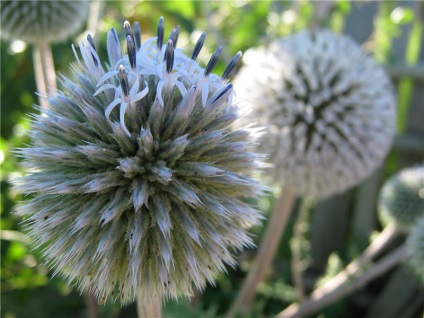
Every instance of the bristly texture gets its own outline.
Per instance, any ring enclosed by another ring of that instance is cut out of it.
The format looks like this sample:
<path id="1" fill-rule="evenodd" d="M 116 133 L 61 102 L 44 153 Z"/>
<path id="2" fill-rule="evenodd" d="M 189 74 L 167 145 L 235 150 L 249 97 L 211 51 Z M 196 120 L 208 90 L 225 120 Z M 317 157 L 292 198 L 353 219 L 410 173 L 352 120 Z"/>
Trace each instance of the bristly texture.
<path id="1" fill-rule="evenodd" d="M 19 151 L 30 172 L 15 185 L 21 192 L 34 195 L 19 208 L 18 213 L 27 218 L 27 223 L 38 246 L 43 247 L 50 266 L 70 281 L 76 280 L 81 289 L 91 289 L 101 302 L 110 296 L 120 298 L 123 304 L 135 298 L 191 296 L 194 287 L 201 289 L 225 268 L 225 264 L 236 265 L 231 253 L 253 244 L 245 229 L 261 220 L 260 213 L 241 199 L 258 195 L 264 188 L 249 176 L 260 164 L 263 157 L 253 152 L 257 131 L 251 128 L 233 130 L 230 126 L 238 117 L 238 108 L 232 100 L 233 87 L 225 78 L 234 66 L 231 62 L 223 78 L 211 73 L 219 57 L 219 47 L 204 70 L 194 61 L 203 44 L 204 35 L 199 39 L 192 58 L 185 56 L 181 49 L 175 49 L 178 37 L 178 28 L 173 30 L 168 41 L 163 42 L 164 26 L 160 18 L 157 36 L 142 43 L 138 23 L 133 30 L 129 23 L 124 22 L 128 54 L 121 55 L 117 34 L 113 28 L 107 35 L 108 64 L 100 60 L 91 38 L 78 44 L 82 60 L 74 69 L 73 76 L 62 78 L 62 89 L 48 98 L 49 108 L 34 116 L 30 133 L 32 145 Z"/>
<path id="2" fill-rule="evenodd" d="M 420 282 L 424 285 L 424 215 L 417 220 L 416 224 L 411 227 L 411 231 L 406 242 L 407 246 L 407 254 L 406 263 L 417 276 Z"/>
<path id="3" fill-rule="evenodd" d="M 381 190 L 379 198 L 379 212 L 382 222 L 385 223 L 395 222 L 399 229 L 406 232 L 409 232 L 410 227 L 416 223 L 418 218 L 424 216 L 424 166 L 422 165 L 401 170 L 386 181 Z"/>
<path id="4" fill-rule="evenodd" d="M 48 42 L 55 42 L 62 41 L 73 35 L 81 28 L 87 17 L 89 9 L 89 1 L 79 0 L 81 1 L 55 1 L 33 0 L 28 1 L 16 0 L 4 0 L 0 2 L 1 22 L 1 38 L 8 40 L 14 40 L 18 39 L 32 44 L 41 38 Z"/>
<path id="5" fill-rule="evenodd" d="M 240 100 L 253 107 L 246 119 L 269 128 L 261 141 L 261 151 L 270 154 L 270 160 L 275 166 L 274 178 L 276 182 L 289 188 L 297 194 L 324 197 L 343 191 L 357 184 L 369 175 L 382 161 L 389 149 L 395 132 L 395 100 L 391 90 L 390 81 L 381 67 L 363 53 L 360 47 L 347 37 L 334 34 L 327 30 L 305 31 L 271 43 L 269 47 L 248 51 L 245 56 L 245 64 L 235 80 Z"/>

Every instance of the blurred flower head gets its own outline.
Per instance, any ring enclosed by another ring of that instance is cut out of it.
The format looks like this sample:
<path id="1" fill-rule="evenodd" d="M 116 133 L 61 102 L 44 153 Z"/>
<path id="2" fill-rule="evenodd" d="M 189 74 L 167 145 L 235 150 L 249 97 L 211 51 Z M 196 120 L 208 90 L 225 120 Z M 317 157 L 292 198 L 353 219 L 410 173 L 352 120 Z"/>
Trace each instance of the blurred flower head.
<path id="1" fill-rule="evenodd" d="M 42 39 L 48 42 L 56 42 L 65 40 L 76 33 L 82 26 L 86 19 L 89 9 L 89 1 L 82 0 L 78 1 L 55 1 L 33 0 L 28 1 L 16 0 L 5 0 L 0 2 L 1 22 L 1 38 L 8 40 L 15 40 L 19 39 L 28 43 L 33 43 Z"/>
<path id="2" fill-rule="evenodd" d="M 222 50 L 219 46 L 204 69 L 196 61 L 206 35 L 201 35 L 190 58 L 176 47 L 180 27 L 172 30 L 168 40 L 164 42 L 164 21 L 160 18 L 157 36 L 142 43 L 139 24 L 135 23 L 133 28 L 125 21 L 127 54 L 121 54 L 117 33 L 113 28 L 107 35 L 108 62 L 101 61 L 90 36 L 79 44 L 80 58 L 74 48 L 79 65 L 75 65 L 72 77 L 62 77 L 62 89 L 48 97 L 49 108 L 41 110 L 41 115 L 33 115 L 30 147 L 19 150 L 30 172 L 16 184 L 19 191 L 34 196 L 19 207 L 18 213 L 27 218 L 27 224 L 38 246 L 43 247 L 49 265 L 70 281 L 76 280 L 81 289 L 89 289 L 102 301 L 109 297 L 120 297 L 124 304 L 135 297 L 148 298 L 190 296 L 194 286 L 200 290 L 228 265 L 234 266 L 233 252 L 253 243 L 245 230 L 258 222 L 261 216 L 255 209 L 243 202 L 241 198 L 259 195 L 263 188 L 249 176 L 260 164 L 262 157 L 252 152 L 257 132 L 253 128 L 233 129 L 229 126 L 238 118 L 238 108 L 233 102 L 233 87 L 226 79 L 240 57 L 238 52 L 221 77 L 212 72 Z"/>
<path id="3" fill-rule="evenodd" d="M 240 100 L 252 107 L 246 119 L 268 128 L 261 141 L 261 151 L 270 154 L 270 161 L 275 165 L 274 176 L 276 182 L 281 183 L 296 193 L 325 197 L 345 190 L 357 184 L 369 175 L 381 163 L 389 149 L 395 132 L 395 100 L 391 90 L 390 81 L 381 67 L 363 53 L 360 47 L 347 37 L 334 34 L 325 30 L 313 31 L 304 31 L 272 43 L 267 47 L 250 50 L 245 54 L 245 64 L 235 80 Z"/>
<path id="4" fill-rule="evenodd" d="M 416 223 L 418 218 L 424 216 L 424 166 L 422 165 L 401 170 L 385 182 L 380 193 L 378 206 L 380 215 L 383 223 L 387 224 L 391 222 L 395 222 L 399 229 L 409 233 L 410 227 Z"/>
<path id="5" fill-rule="evenodd" d="M 411 227 L 411 231 L 406 242 L 407 246 L 407 255 L 406 262 L 409 267 L 416 275 L 421 283 L 424 284 L 424 215 L 416 221 L 416 224 Z"/>

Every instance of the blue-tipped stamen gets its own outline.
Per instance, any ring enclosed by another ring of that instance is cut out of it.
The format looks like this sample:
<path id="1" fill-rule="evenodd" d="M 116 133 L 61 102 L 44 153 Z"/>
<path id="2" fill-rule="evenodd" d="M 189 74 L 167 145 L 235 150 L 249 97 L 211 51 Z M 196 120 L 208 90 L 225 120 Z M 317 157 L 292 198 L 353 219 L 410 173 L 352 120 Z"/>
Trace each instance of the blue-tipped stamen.
<path id="1" fill-rule="evenodd" d="M 195 46 L 192 54 L 191 59 L 195 61 L 197 59 L 198 55 L 200 52 L 203 46 L 205 40 L 206 34 L 206 32 L 203 32 L 200 36 Z"/>
<path id="2" fill-rule="evenodd" d="M 128 56 L 131 67 L 131 68 L 135 69 L 136 67 L 136 49 L 135 44 L 132 37 L 129 35 L 127 35 L 127 46 Z"/>
<path id="3" fill-rule="evenodd" d="M 140 24 L 138 22 L 134 22 L 134 36 L 137 52 L 140 48 L 141 46 L 141 33 Z"/>
<path id="4" fill-rule="evenodd" d="M 114 66 L 121 58 L 120 45 L 118 37 L 116 32 L 115 29 L 111 28 L 107 36 L 107 49 L 110 63 Z"/>
<path id="5" fill-rule="evenodd" d="M 169 40 L 172 40 L 174 47 L 174 49 L 177 45 L 177 43 L 179 35 L 180 30 L 180 26 L 178 25 L 177 27 L 172 30 L 170 36 L 169 35 Z"/>
<path id="6" fill-rule="evenodd" d="M 157 38 L 157 46 L 158 50 L 161 50 L 163 44 L 164 32 L 164 18 L 162 17 L 161 16 L 158 23 Z"/>
<path id="7" fill-rule="evenodd" d="M 113 36 L 114 39 L 117 45 L 119 46 L 119 40 L 116 30 L 113 28 L 111 28 L 110 31 L 112 32 Z"/>
<path id="8" fill-rule="evenodd" d="M 234 87 L 233 86 L 231 83 L 227 84 L 215 98 L 208 103 L 212 104 L 218 100 L 223 96 L 230 90 Z"/>
<path id="9" fill-rule="evenodd" d="M 87 40 L 90 44 L 94 50 L 96 50 L 94 42 L 92 37 L 89 33 L 87 36 Z"/>
<path id="10" fill-rule="evenodd" d="M 124 24 L 124 28 L 126 33 L 126 37 L 130 35 L 134 40 L 134 38 L 132 29 L 131 27 L 131 23 L 130 25 L 129 21 L 125 21 Z"/>
<path id="11" fill-rule="evenodd" d="M 166 67 L 166 69 L 167 73 L 171 73 L 173 68 L 174 60 L 174 46 L 172 40 L 168 40 L 168 41 L 165 53 Z"/>
<path id="12" fill-rule="evenodd" d="M 222 51 L 222 46 L 219 46 L 215 51 L 212 56 L 205 69 L 204 74 L 205 77 L 209 76 L 209 74 L 210 74 L 217 63 L 219 59 L 220 55 Z"/>
<path id="13" fill-rule="evenodd" d="M 119 68 L 119 78 L 121 86 L 122 91 L 125 97 L 129 96 L 129 89 L 128 78 L 126 72 L 125 67 L 121 64 Z"/>
<path id="14" fill-rule="evenodd" d="M 242 55 L 241 51 L 239 51 L 232 59 L 225 70 L 221 77 L 222 80 L 226 80 L 230 74 L 234 69 L 236 66 Z"/>
<path id="15" fill-rule="evenodd" d="M 96 50 L 95 45 L 92 37 L 89 33 L 87 36 L 87 40 L 92 48 L 93 48 L 95 52 Z M 93 60 L 96 66 L 98 66 L 98 62 L 96 57 L 92 54 L 91 54 L 93 58 Z"/>

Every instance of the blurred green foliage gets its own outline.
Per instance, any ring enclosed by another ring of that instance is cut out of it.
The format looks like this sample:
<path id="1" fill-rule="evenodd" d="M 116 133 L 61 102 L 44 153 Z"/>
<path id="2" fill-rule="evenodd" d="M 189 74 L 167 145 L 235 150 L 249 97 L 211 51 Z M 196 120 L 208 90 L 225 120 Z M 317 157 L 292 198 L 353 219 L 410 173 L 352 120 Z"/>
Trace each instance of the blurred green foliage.
<path id="1" fill-rule="evenodd" d="M 36 111 L 33 105 L 38 103 L 34 78 L 31 47 L 17 48 L 17 43 L 1 42 L 1 137 L 0 141 L 1 185 L 1 287 L 2 318 L 23 317 L 89 317 L 84 298 L 71 286 L 66 285 L 59 277 L 52 278 L 52 272 L 42 264 L 41 252 L 32 248 L 18 217 L 11 213 L 17 202 L 26 199 L 10 187 L 10 180 L 24 173 L 12 151 L 28 143 L 28 114 Z M 215 70 L 219 75 L 234 54 L 262 44 L 266 44 L 272 40 L 311 26 L 327 27 L 337 32 L 342 32 L 354 5 L 358 7 L 367 6 L 370 2 L 327 1 L 331 4 L 323 16 L 316 14 L 327 2 L 311 1 L 253 1 L 247 0 L 221 1 L 115 1 L 102 2 L 97 38 L 100 55 L 106 56 L 106 31 L 113 26 L 124 39 L 122 25 L 125 20 L 140 22 L 143 40 L 155 35 L 159 16 L 164 16 L 166 23 L 165 35 L 176 25 L 181 25 L 180 46 L 192 47 L 201 31 L 205 30 L 208 34 L 204 49 L 199 58 L 204 64 L 218 45 L 224 45 L 222 58 Z M 383 64 L 405 63 L 412 65 L 417 63 L 421 47 L 422 23 L 412 8 L 400 6 L 396 1 L 381 1 L 378 6 L 378 11 L 373 21 L 375 28 L 364 46 Z M 204 293 L 196 295 L 191 301 L 167 302 L 164 313 L 164 317 L 215 317 L 221 315 L 228 309 L 238 290 L 254 255 L 254 251 L 247 251 L 239 257 L 239 267 L 235 269 L 228 268 L 228 274 L 220 274 L 215 287 L 209 286 Z M 288 231 L 283 238 L 275 265 L 273 280 L 260 285 L 256 300 L 248 317 L 270 317 L 297 299 L 291 283 L 289 242 L 292 232 Z M 70 63 L 75 60 L 70 45 L 77 42 L 81 35 L 76 40 L 54 45 L 53 50 L 57 73 L 67 75 Z M 405 77 L 399 86 L 399 129 L 404 131 L 413 82 Z M 136 317 L 135 305 L 122 308 L 117 304 L 108 303 L 99 309 L 102 317 Z M 320 317 L 357 317 L 358 312 L 352 305 L 343 301 L 323 312 Z M 408 40 L 407 49 L 403 60 L 393 55 L 393 40 L 399 36 L 403 27 L 412 27 Z M 341 265 L 340 255 L 333 255 L 325 278 L 329 278 Z M 259 205 L 264 214 L 268 215 L 273 204 L 272 196 L 260 199 Z M 264 229 L 256 227 L 253 231 L 258 241 Z M 308 247 L 303 246 L 303 254 L 307 253 Z"/>

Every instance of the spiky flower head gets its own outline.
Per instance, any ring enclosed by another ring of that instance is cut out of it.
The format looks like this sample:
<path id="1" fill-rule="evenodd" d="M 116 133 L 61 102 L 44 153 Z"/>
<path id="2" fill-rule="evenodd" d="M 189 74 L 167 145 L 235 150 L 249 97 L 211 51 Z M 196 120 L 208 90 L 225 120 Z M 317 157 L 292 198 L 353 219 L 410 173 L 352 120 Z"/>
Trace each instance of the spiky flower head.
<path id="1" fill-rule="evenodd" d="M 343 191 L 357 184 L 370 174 L 382 161 L 390 147 L 395 131 L 395 102 L 389 79 L 381 68 L 371 58 L 366 56 L 358 45 L 345 36 L 336 35 L 326 30 L 304 31 L 276 41 L 265 47 L 248 51 L 245 56 L 245 64 L 235 80 L 240 98 L 253 107 L 246 119 L 267 127 L 267 132 L 263 137 L 260 150 L 270 154 L 270 160 L 275 166 L 275 181 L 289 187 L 297 194 L 324 197 Z"/>
<path id="2" fill-rule="evenodd" d="M 406 263 L 416 275 L 421 283 L 424 285 L 424 215 L 416 220 L 416 224 L 411 227 L 411 231 L 408 237 L 406 242 L 407 248 L 407 252 Z"/>
<path id="3" fill-rule="evenodd" d="M 399 229 L 403 231 L 408 232 L 411 226 L 415 224 L 418 218 L 424 215 L 424 166 L 422 165 L 401 170 L 386 181 L 383 186 L 380 192 L 378 206 L 380 216 L 383 223 L 387 224 L 391 222 L 395 222 Z"/>
<path id="4" fill-rule="evenodd" d="M 57 42 L 65 40 L 77 32 L 85 21 L 89 10 L 89 1 L 82 0 L 74 1 L 56 0 L 58 1 L 31 0 L 27 1 L 17 0 L 4 0 L 0 2 L 1 22 L 1 38 L 8 40 L 14 40 L 18 39 L 29 43 L 33 43 L 42 39 L 48 42 Z"/>
<path id="5" fill-rule="evenodd" d="M 91 38 L 79 43 L 82 62 L 75 51 L 79 64 L 75 66 L 73 76 L 62 78 L 63 89 L 48 98 L 49 108 L 34 116 L 30 133 L 32 144 L 20 152 L 31 172 L 18 182 L 17 188 L 24 193 L 33 194 L 33 198 L 22 205 L 17 212 L 25 217 L 38 246 L 42 246 L 50 265 L 70 281 L 76 279 L 80 289 L 91 289 L 101 301 L 118 293 L 124 304 L 140 294 L 142 298 L 175 297 L 192 294 L 193 285 L 201 290 L 208 280 L 212 284 L 216 274 L 225 269 L 224 264 L 235 265 L 232 253 L 252 243 L 246 229 L 261 218 L 257 210 L 242 201 L 243 197 L 256 196 L 263 188 L 249 175 L 260 165 L 261 157 L 253 152 L 257 131 L 251 128 L 233 130 L 230 126 L 238 117 L 238 107 L 233 102 L 233 87 L 226 79 L 240 56 L 239 52 L 221 77 L 212 73 L 221 51 L 220 46 L 203 69 L 195 60 L 203 45 L 205 34 L 200 37 L 190 58 L 176 47 L 179 28 L 172 30 L 169 39 L 163 42 L 164 26 L 162 17 L 159 22 L 158 36 L 141 43 L 140 29 L 137 22 L 133 30 L 128 22 L 124 23 L 128 54 L 121 54 L 117 32 L 112 28 L 107 35 L 108 64 L 101 61 Z"/>

